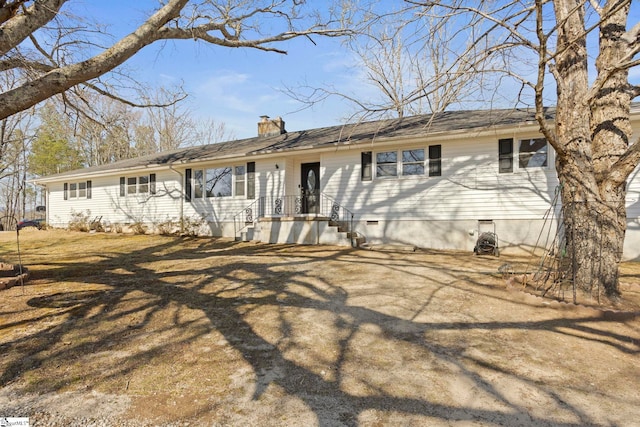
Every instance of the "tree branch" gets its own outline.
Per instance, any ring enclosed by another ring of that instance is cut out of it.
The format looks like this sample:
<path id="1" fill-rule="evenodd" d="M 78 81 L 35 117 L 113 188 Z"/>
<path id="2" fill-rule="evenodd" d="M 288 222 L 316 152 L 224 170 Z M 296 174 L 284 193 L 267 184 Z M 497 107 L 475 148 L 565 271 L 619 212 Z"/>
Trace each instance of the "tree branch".
<path id="1" fill-rule="evenodd" d="M 183 7 L 187 4 L 188 0 L 171 0 L 136 30 L 116 43 L 112 47 L 89 59 L 78 63 L 51 70 L 42 76 L 14 89 L 0 94 L 0 120 L 17 112 L 28 108 L 54 95 L 65 91 L 77 84 L 99 76 L 115 68 L 123 63 L 143 47 L 157 40 L 159 29 L 172 19 L 176 18 Z"/>
<path id="2" fill-rule="evenodd" d="M 15 10 L 4 11 L 8 6 L 3 7 L 3 11 L 11 16 L 5 21 L 0 32 L 0 55 L 3 55 L 20 44 L 35 31 L 43 26 L 55 18 L 61 8 L 67 0 L 41 0 L 35 2 L 22 13 L 16 15 Z M 18 6 L 26 2 L 22 0 Z"/>

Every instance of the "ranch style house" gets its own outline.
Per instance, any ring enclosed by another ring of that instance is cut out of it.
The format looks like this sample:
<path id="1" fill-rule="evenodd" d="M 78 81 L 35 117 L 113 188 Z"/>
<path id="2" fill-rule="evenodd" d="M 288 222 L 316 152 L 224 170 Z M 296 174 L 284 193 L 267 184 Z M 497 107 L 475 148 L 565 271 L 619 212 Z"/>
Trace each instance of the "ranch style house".
<path id="1" fill-rule="evenodd" d="M 180 149 L 34 179 L 34 183 L 42 186 L 46 195 L 46 222 L 53 227 L 67 227 L 74 215 L 81 211 L 109 226 L 128 227 L 140 223 L 153 230 L 171 223 L 180 229 L 187 221 L 200 227 L 199 234 L 274 243 L 323 244 L 360 246 L 401 245 L 420 248 L 472 250 L 485 229 L 496 234 L 500 251 L 530 250 L 556 235 L 561 214 L 553 151 L 541 134 L 533 111 L 514 109 L 447 112 L 288 132 L 282 119 L 261 116 L 256 137 Z M 623 258 L 640 259 L 640 179 L 636 170 L 627 184 L 628 227 Z M 632 105 L 632 125 L 637 139 L 640 129 L 640 105 Z M 553 109 L 547 110 L 548 118 L 553 120 Z"/>

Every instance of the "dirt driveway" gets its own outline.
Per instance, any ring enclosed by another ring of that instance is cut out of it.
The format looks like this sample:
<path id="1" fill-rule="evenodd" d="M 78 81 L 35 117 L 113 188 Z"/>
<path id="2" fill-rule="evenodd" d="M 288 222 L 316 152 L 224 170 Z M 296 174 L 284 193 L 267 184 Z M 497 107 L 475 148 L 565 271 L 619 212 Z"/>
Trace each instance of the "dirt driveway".
<path id="1" fill-rule="evenodd" d="M 352 426 L 582 426 L 586 425 L 629 426 L 640 424 L 640 268 L 634 263 L 623 267 L 623 291 L 627 297 L 626 311 L 610 312 L 544 300 L 507 287 L 497 268 L 506 262 L 523 270 L 530 259 L 479 257 L 460 252 L 365 251 L 348 248 L 238 243 L 226 240 L 68 233 L 59 231 L 34 231 L 21 234 L 22 259 L 33 275 L 26 285 L 0 291 L 0 417 L 30 417 L 31 425 Z M 15 233 L 0 233 L 0 255 L 12 263 L 16 257 Z"/>

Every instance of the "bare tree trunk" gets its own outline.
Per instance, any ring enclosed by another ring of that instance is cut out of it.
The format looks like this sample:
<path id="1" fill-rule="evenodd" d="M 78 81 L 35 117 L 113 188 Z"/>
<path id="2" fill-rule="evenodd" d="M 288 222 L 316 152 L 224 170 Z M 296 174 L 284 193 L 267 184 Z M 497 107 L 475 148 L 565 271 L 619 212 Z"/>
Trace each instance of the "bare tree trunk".
<path id="1" fill-rule="evenodd" d="M 562 0 L 554 3 L 558 26 L 558 51 L 555 74 L 558 85 L 557 93 L 558 97 L 555 127 L 556 144 L 563 149 L 557 151 L 556 167 L 561 185 L 561 193 L 564 210 L 564 221 L 567 243 L 567 249 L 570 262 L 569 270 L 575 285 L 587 291 L 592 291 L 595 277 L 593 273 L 597 268 L 599 261 L 596 256 L 598 252 L 598 208 L 601 202 L 592 163 L 593 157 L 589 121 L 584 119 L 589 116 L 590 110 L 587 102 L 588 82 L 588 68 L 586 42 L 584 24 L 584 10 L 578 5 L 576 0 Z"/>
<path id="2" fill-rule="evenodd" d="M 625 179 L 627 175 L 612 173 L 612 168 L 628 149 L 632 130 L 629 120 L 630 94 L 627 69 L 614 69 L 610 64 L 618 64 L 627 52 L 622 35 L 625 31 L 628 9 L 615 2 L 609 2 L 608 7 L 618 8 L 614 10 L 605 9 L 601 11 L 600 54 L 596 63 L 600 85 L 596 81 L 595 90 L 589 90 L 587 57 L 583 7 L 579 0 L 556 0 L 554 4 L 559 25 L 557 67 L 554 73 L 558 84 L 558 98 L 555 130 L 559 149 L 556 165 L 562 188 L 565 228 L 574 284 L 597 298 L 602 291 L 610 300 L 619 297 L 618 270 L 621 259 L 626 228 Z"/>
<path id="3" fill-rule="evenodd" d="M 629 50 L 624 36 L 630 3 L 621 8 L 618 2 L 608 2 L 602 13 L 603 18 L 600 27 L 600 52 L 596 62 L 598 76 L 607 78 L 595 94 L 591 110 L 591 123 L 595 156 L 594 165 L 600 191 L 607 205 L 603 224 L 603 244 L 606 255 L 602 277 L 607 296 L 616 298 L 619 294 L 618 281 L 618 265 L 622 257 L 627 218 L 626 207 L 626 176 L 611 173 L 612 168 L 627 151 L 631 142 L 632 129 L 629 118 L 630 114 L 631 91 L 628 82 L 628 69 L 611 66 L 622 63 Z"/>

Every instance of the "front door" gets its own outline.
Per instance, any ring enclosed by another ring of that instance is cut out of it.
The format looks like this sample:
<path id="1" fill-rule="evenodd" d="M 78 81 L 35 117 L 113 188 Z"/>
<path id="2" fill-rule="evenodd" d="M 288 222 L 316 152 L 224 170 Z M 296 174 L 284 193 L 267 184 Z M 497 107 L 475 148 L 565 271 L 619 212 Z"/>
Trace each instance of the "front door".
<path id="1" fill-rule="evenodd" d="M 302 214 L 317 213 L 319 212 L 320 190 L 320 179 L 319 175 L 320 171 L 320 165 L 319 161 L 314 163 L 305 163 L 301 164 L 301 182 Z"/>

